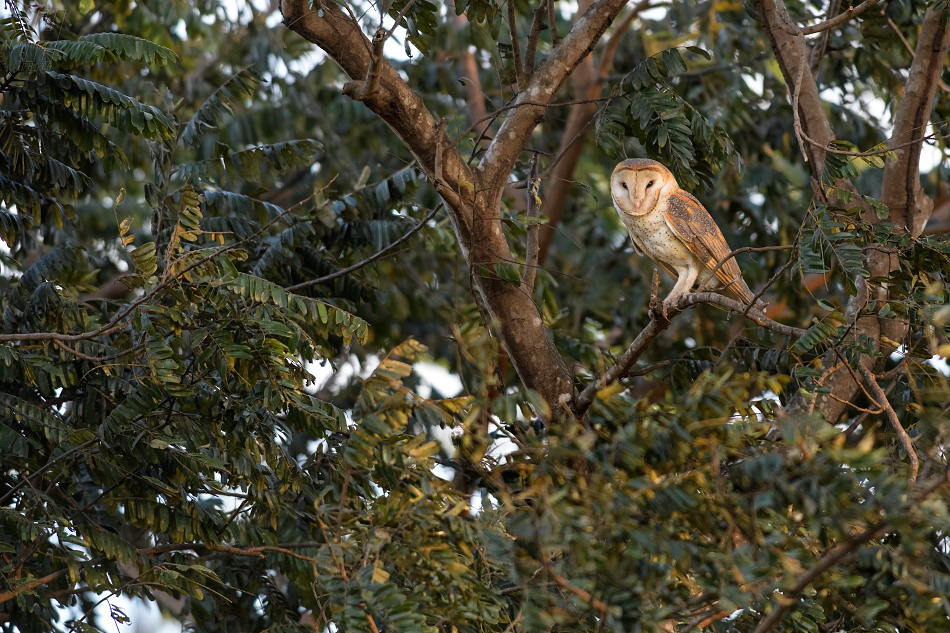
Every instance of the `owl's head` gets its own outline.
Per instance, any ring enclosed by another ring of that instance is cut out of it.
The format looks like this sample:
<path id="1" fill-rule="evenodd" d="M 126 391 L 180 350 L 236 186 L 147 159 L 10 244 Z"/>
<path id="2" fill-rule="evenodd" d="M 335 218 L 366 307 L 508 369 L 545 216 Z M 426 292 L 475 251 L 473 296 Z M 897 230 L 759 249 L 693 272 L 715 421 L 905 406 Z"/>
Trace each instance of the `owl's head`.
<path id="1" fill-rule="evenodd" d="M 669 185 L 676 187 L 676 182 L 671 172 L 659 162 L 647 159 L 628 159 L 618 164 L 613 172 L 611 180 L 611 194 L 616 208 L 622 213 L 635 216 L 645 215 L 654 209 L 663 190 Z"/>

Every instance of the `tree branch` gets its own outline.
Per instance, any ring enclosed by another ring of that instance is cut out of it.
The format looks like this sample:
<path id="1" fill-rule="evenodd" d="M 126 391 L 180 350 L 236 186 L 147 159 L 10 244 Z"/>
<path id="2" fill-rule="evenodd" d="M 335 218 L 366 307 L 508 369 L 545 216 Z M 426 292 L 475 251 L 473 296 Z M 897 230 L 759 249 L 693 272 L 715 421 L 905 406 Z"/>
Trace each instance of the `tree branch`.
<path id="1" fill-rule="evenodd" d="M 766 633 L 770 631 L 781 622 L 785 615 L 797 602 L 807 587 L 826 571 L 852 555 L 860 546 L 869 541 L 883 536 L 889 529 L 888 524 L 879 524 L 848 539 L 844 544 L 834 547 L 823 555 L 814 566 L 802 575 L 792 589 L 782 593 L 781 598 L 772 601 L 772 609 L 760 622 L 753 633 Z"/>
<path id="2" fill-rule="evenodd" d="M 915 483 L 919 469 L 919 462 L 916 452 L 913 447 L 913 442 L 900 422 L 895 411 L 889 402 L 886 395 L 871 372 L 865 366 L 860 365 L 859 370 L 866 384 L 873 394 L 872 400 L 884 411 L 891 425 L 898 437 L 908 456 L 910 463 L 910 471 L 909 482 Z"/>
<path id="3" fill-rule="evenodd" d="M 538 248 L 538 237 L 540 226 L 535 220 L 527 229 L 527 237 L 525 266 L 522 277 L 522 284 L 529 295 L 533 296 L 539 257 Z M 532 159 L 530 176 L 527 191 L 527 216 L 531 222 L 539 217 L 539 209 L 541 205 L 541 200 L 538 195 L 540 183 L 538 176 L 538 156 L 536 153 Z"/>
<path id="4" fill-rule="evenodd" d="M 836 16 L 818 24 L 802 28 L 801 30 L 804 35 L 810 35 L 831 29 L 849 20 L 856 18 L 869 8 L 881 2 L 881 0 L 867 0 L 856 7 L 851 6 L 844 12 Z"/>
<path id="5" fill-rule="evenodd" d="M 517 32 L 517 24 L 514 0 L 507 0 L 507 11 L 511 40 L 512 53 L 514 60 L 514 66 L 518 91 L 522 91 L 526 82 L 520 48 L 520 44 Z"/>
<path id="6" fill-rule="evenodd" d="M 544 106 L 518 108 L 502 127 L 506 135 L 492 141 L 479 169 L 470 168 L 423 101 L 384 59 L 379 66 L 379 89 L 362 102 L 388 124 L 413 155 L 447 205 L 460 247 L 477 285 L 497 333 L 525 386 L 539 392 L 555 412 L 559 409 L 560 396 L 573 394 L 573 383 L 566 364 L 559 355 L 531 297 L 520 287 L 506 282 L 493 272 L 496 264 L 515 261 L 505 236 L 498 210 L 505 182 Z M 281 4 L 286 25 L 325 51 L 351 78 L 365 77 L 370 61 L 366 37 L 358 24 L 334 3 L 325 3 L 318 14 L 306 0 L 286 0 Z M 519 100 L 541 99 L 545 105 L 587 48 L 591 46 L 622 5 L 622 0 L 598 0 L 599 11 L 592 11 L 579 20 L 559 48 L 541 64 Z M 437 152 L 440 158 L 437 176 L 435 166 Z"/>
<path id="7" fill-rule="evenodd" d="M 895 150 L 885 166 L 881 202 L 887 206 L 890 212 L 889 219 L 894 225 L 906 227 L 913 236 L 920 235 L 933 210 L 933 202 L 921 189 L 919 168 L 921 149 L 933 108 L 934 99 L 950 45 L 950 28 L 942 13 L 928 9 L 922 25 L 914 57 L 903 93 L 894 118 L 894 130 L 891 143 Z M 895 148 L 907 142 L 914 142 L 909 146 Z"/>

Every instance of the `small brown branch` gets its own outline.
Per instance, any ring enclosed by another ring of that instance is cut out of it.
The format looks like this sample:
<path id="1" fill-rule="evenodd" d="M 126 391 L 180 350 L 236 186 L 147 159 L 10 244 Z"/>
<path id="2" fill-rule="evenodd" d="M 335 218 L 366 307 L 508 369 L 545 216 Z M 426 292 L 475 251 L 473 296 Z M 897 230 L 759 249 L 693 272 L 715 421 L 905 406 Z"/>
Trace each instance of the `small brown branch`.
<path id="1" fill-rule="evenodd" d="M 409 0 L 403 8 L 399 12 L 392 27 L 386 32 L 383 39 L 383 43 L 392 36 L 396 29 L 400 24 L 414 4 L 415 4 L 416 0 Z M 382 26 L 382 17 L 381 19 L 380 26 Z M 380 45 L 380 56 L 382 49 Z"/>
<path id="2" fill-rule="evenodd" d="M 569 581 L 555 572 L 549 563 L 545 563 L 545 569 L 547 573 L 559 588 L 579 598 L 599 611 L 602 617 L 606 617 L 609 609 L 608 605 L 602 601 L 594 597 L 587 591 L 570 584 Z"/>
<path id="3" fill-rule="evenodd" d="M 889 402 L 886 395 L 871 372 L 863 365 L 859 365 L 859 370 L 865 382 L 874 395 L 873 399 L 878 406 L 884 410 L 891 425 L 898 437 L 908 456 L 910 463 L 910 471 L 909 482 L 915 483 L 919 469 L 919 462 L 916 452 L 913 447 L 913 442 L 900 422 L 895 411 Z"/>
<path id="4" fill-rule="evenodd" d="M 760 326 L 782 335 L 799 338 L 806 333 L 805 329 L 787 325 L 778 322 L 768 317 L 760 310 L 753 308 L 749 310 L 745 304 L 714 292 L 698 292 L 686 295 L 680 299 L 678 310 L 681 311 L 700 304 L 706 303 L 714 305 L 749 319 Z"/>
<path id="5" fill-rule="evenodd" d="M 901 41 L 906 51 L 910 54 L 913 60 L 916 56 L 916 52 L 893 19 L 887 16 L 887 21 L 889 26 Z M 945 93 L 950 93 L 950 87 L 940 78 L 938 78 L 938 86 L 941 91 Z M 885 11 L 882 8 L 882 14 L 886 15 Z"/>
<path id="6" fill-rule="evenodd" d="M 539 252 L 538 243 L 540 226 L 537 221 L 542 202 L 539 196 L 540 181 L 538 177 L 538 154 L 534 153 L 532 160 L 529 179 L 529 186 L 527 190 L 527 217 L 531 223 L 527 229 L 527 244 L 525 266 L 522 277 L 522 286 L 529 295 L 533 295 L 537 269 Z"/>
<path id="7" fill-rule="evenodd" d="M 823 32 L 819 42 L 814 47 L 811 54 L 810 67 L 811 71 L 814 76 L 818 76 L 819 67 L 822 58 L 826 53 L 831 34 L 830 29 Z M 826 20 L 833 18 L 838 14 L 841 0 L 830 0 L 826 16 Z"/>
<path id="8" fill-rule="evenodd" d="M 611 33 L 603 49 L 597 71 L 597 77 L 599 82 L 603 82 L 606 78 L 613 63 L 613 59 L 620 42 L 629 30 L 634 20 L 645 10 L 651 7 L 651 0 L 643 0 L 631 9 L 617 24 Z"/>
<path id="9" fill-rule="evenodd" d="M 343 88 L 342 93 L 357 101 L 364 101 L 378 91 L 380 79 L 380 68 L 383 61 L 383 47 L 388 36 L 387 32 L 380 27 L 372 37 L 372 51 L 365 77 L 362 81 L 355 81 L 347 82 Z M 410 1 L 404 9 L 409 7 L 413 2 Z"/>
<path id="10" fill-rule="evenodd" d="M 856 7 L 849 6 L 846 11 L 833 18 L 827 20 L 818 24 L 802 28 L 801 31 L 804 35 L 810 35 L 831 29 L 849 20 L 856 18 L 869 8 L 881 2 L 881 0 L 867 0 Z"/>
<path id="11" fill-rule="evenodd" d="M 655 315 L 618 359 L 616 363 L 601 376 L 592 381 L 574 400 L 573 410 L 578 417 L 583 416 L 592 403 L 598 391 L 616 382 L 626 375 L 644 353 L 652 344 L 659 334 L 670 326 L 670 321 Z M 669 319 L 673 318 L 676 314 L 671 312 Z"/>
<path id="12" fill-rule="evenodd" d="M 582 418 L 591 405 L 598 391 L 624 377 L 635 364 L 660 333 L 668 327 L 678 311 L 674 311 L 670 316 L 665 315 L 662 309 L 662 303 L 658 297 L 659 281 L 658 271 L 654 269 L 651 286 L 650 305 L 649 311 L 651 319 L 647 326 L 643 329 L 611 368 L 593 381 L 581 392 L 575 397 L 572 408 L 578 418 Z"/>
<path id="13" fill-rule="evenodd" d="M 545 18 L 547 11 L 547 6 L 543 3 L 534 9 L 532 23 L 529 32 L 523 62 L 523 73 L 526 79 L 530 80 L 534 72 L 537 43 L 539 39 L 541 31 L 546 29 Z"/>
<path id="14" fill-rule="evenodd" d="M 324 283 L 351 273 L 372 263 L 382 258 L 405 242 L 427 225 L 427 224 L 439 211 L 442 207 L 444 203 L 440 202 L 434 209 L 427 214 L 425 218 L 404 235 L 391 244 L 372 256 L 353 265 L 322 277 L 286 287 L 285 290 L 289 292 L 294 292 L 304 288 Z"/>
<path id="15" fill-rule="evenodd" d="M 47 575 L 19 585 L 8 591 L 0 593 L 0 604 L 12 599 L 21 594 L 51 582 L 64 575 L 68 572 L 68 568 L 63 568 Z"/>
<path id="16" fill-rule="evenodd" d="M 556 24 L 556 17 L 554 7 L 553 0 L 546 0 L 545 4 L 547 5 L 548 17 L 548 23 L 551 34 L 552 46 L 554 48 L 558 47 L 560 40 Z"/>
<path id="17" fill-rule="evenodd" d="M 101 364 L 108 361 L 116 359 L 131 353 L 144 346 L 144 344 L 138 345 L 129 349 L 107 356 L 99 357 L 90 356 L 68 346 L 60 340 L 54 339 L 53 340 L 54 345 L 75 356 L 81 359 Z"/>
<path id="18" fill-rule="evenodd" d="M 821 556 L 816 565 L 803 574 L 793 588 L 786 592 L 782 592 L 782 597 L 772 601 L 772 609 L 760 622 L 753 633 L 766 633 L 770 631 L 781 622 L 787 612 L 796 604 L 806 588 L 826 571 L 849 557 L 862 545 L 867 542 L 883 536 L 889 528 L 888 524 L 883 523 L 872 527 L 847 540 L 846 542 L 831 549 Z"/>
<path id="19" fill-rule="evenodd" d="M 366 616 L 370 629 L 372 633 L 379 633 L 379 630 L 372 616 L 367 613 Z"/>
<path id="20" fill-rule="evenodd" d="M 516 15 L 514 0 L 507 0 L 507 12 L 511 39 L 512 53 L 514 60 L 514 66 L 517 86 L 519 92 L 523 90 L 526 83 L 520 48 L 520 44 L 517 32 Z"/>

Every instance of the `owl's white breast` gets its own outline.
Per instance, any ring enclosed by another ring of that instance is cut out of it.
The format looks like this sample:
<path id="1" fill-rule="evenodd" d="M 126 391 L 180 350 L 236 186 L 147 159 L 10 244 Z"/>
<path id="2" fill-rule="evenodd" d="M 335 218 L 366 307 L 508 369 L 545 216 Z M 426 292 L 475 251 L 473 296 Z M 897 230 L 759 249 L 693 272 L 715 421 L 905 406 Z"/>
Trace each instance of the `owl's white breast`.
<path id="1" fill-rule="evenodd" d="M 692 262 L 695 257 L 681 240 L 672 231 L 665 220 L 666 202 L 662 196 L 658 203 L 651 212 L 640 216 L 629 215 L 617 208 L 619 214 L 622 221 L 628 229 L 631 238 L 638 247 L 653 260 L 667 264 L 675 270 L 683 267 L 686 262 Z"/>

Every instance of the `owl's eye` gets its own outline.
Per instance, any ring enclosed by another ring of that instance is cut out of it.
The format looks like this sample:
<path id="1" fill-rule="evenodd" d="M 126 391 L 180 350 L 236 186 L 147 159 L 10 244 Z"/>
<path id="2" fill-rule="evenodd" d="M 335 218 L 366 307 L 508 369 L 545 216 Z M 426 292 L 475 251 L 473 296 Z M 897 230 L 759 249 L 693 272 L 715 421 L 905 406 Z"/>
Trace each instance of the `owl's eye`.
<path id="1" fill-rule="evenodd" d="M 628 189 L 628 186 L 626 182 L 622 182 L 622 186 L 624 189 Z"/>
<path id="2" fill-rule="evenodd" d="M 654 182 L 654 181 L 650 180 L 646 186 L 646 188 L 649 188 L 653 186 Z"/>

